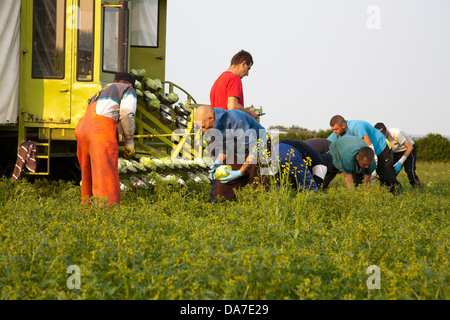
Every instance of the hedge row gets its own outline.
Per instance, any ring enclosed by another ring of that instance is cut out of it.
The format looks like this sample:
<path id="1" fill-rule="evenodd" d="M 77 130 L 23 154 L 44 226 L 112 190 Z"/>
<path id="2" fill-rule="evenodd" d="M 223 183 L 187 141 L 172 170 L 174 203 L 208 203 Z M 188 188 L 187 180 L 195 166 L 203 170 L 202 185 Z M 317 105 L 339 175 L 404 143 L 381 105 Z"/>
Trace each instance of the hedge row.
<path id="1" fill-rule="evenodd" d="M 415 143 L 417 150 L 417 156 L 418 160 L 433 162 L 443 162 L 448 163 L 450 156 L 450 141 L 446 138 L 439 134 L 429 133 L 428 135 L 415 141 Z"/>
<path id="2" fill-rule="evenodd" d="M 419 161 L 436 162 L 442 162 L 446 163 L 450 162 L 450 143 L 449 139 L 439 134 L 429 133 L 429 134 L 414 141 L 417 149 L 417 157 Z M 296 139 L 304 141 L 304 140 L 312 138 L 327 138 L 332 133 L 332 129 L 326 130 L 312 131 L 302 128 L 297 128 L 297 132 L 288 132 L 279 135 L 279 140 L 288 139 Z"/>

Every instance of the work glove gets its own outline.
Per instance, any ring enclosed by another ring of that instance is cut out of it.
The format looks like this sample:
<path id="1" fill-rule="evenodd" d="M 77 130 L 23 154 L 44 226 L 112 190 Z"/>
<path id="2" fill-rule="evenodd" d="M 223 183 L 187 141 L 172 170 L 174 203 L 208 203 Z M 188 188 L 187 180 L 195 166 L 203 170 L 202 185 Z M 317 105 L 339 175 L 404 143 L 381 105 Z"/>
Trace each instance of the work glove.
<path id="1" fill-rule="evenodd" d="M 374 170 L 371 175 L 371 181 L 375 180 L 377 175 L 376 170 Z"/>
<path id="2" fill-rule="evenodd" d="M 395 174 L 399 173 L 402 167 L 402 163 L 398 162 L 397 161 L 394 165 L 394 168 Z"/>
<path id="3" fill-rule="evenodd" d="M 135 151 L 134 147 L 128 147 L 128 148 L 126 147 L 125 149 L 124 158 L 127 160 L 131 159 L 135 153 Z"/>
<path id="4" fill-rule="evenodd" d="M 231 170 L 225 169 L 229 174 L 228 176 L 220 179 L 221 182 L 223 183 L 227 183 L 231 181 L 235 180 L 243 176 L 243 174 L 239 171 L 241 170 Z"/>
<path id="5" fill-rule="evenodd" d="M 209 171 L 210 177 L 212 180 L 215 179 L 215 173 L 216 169 L 222 164 L 217 160 L 215 160 L 213 164 L 210 166 L 210 170 Z"/>

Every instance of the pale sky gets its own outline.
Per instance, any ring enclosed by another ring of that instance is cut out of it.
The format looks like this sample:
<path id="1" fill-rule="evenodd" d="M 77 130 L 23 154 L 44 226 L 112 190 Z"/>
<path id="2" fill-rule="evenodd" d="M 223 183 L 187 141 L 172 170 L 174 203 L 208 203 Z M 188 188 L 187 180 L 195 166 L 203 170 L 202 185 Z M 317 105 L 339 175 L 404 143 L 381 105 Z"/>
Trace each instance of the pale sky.
<path id="1" fill-rule="evenodd" d="M 384 122 L 387 127 L 396 127 L 414 136 L 437 133 L 450 137 L 450 4 L 449 0 L 277 0 L 168 0 L 167 29 L 166 80 L 174 82 L 188 91 L 198 103 L 210 104 L 209 93 L 212 85 L 219 75 L 229 67 L 231 57 L 241 49 L 250 51 L 255 61 L 248 77 L 242 78 L 245 106 L 262 106 L 265 113 L 260 123 L 267 128 L 272 125 L 296 125 L 312 130 L 329 129 L 329 121 L 333 115 L 340 114 L 349 120 L 365 120 L 373 125 L 377 122 Z"/>

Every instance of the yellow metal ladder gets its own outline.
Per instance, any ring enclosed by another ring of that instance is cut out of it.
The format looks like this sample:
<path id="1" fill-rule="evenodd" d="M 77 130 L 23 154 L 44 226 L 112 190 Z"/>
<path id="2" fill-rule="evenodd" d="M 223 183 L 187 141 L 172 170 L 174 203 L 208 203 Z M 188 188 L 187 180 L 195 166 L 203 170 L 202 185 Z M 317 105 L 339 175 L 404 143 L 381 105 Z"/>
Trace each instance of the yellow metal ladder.
<path id="1" fill-rule="evenodd" d="M 41 137 L 39 137 L 39 142 L 36 143 L 37 152 L 36 159 L 37 160 L 41 161 L 43 158 L 46 162 L 46 171 L 40 172 L 39 173 L 36 169 L 36 172 L 25 171 L 21 174 L 34 175 L 45 176 L 50 174 L 50 154 L 51 128 L 39 128 L 45 130 L 45 134 L 42 136 L 45 136 L 45 139 L 41 139 Z"/>

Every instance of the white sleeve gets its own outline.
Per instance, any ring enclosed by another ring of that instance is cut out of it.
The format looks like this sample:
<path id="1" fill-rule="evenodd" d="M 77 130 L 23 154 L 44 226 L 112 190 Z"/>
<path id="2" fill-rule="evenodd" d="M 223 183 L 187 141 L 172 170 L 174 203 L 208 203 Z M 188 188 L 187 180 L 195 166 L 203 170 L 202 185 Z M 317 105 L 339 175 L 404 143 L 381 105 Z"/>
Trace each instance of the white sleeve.
<path id="1" fill-rule="evenodd" d="M 395 142 L 395 140 L 397 140 L 399 145 L 403 145 L 406 140 L 406 138 L 401 131 L 397 128 L 390 128 L 388 130 Z"/>
<path id="2" fill-rule="evenodd" d="M 324 179 L 326 174 L 328 170 L 326 166 L 321 164 L 312 167 L 312 171 L 313 175 L 318 177 L 322 179 L 322 180 Z"/>
<path id="3" fill-rule="evenodd" d="M 402 132 L 399 132 L 397 137 L 397 141 L 398 140 L 400 145 L 403 145 L 405 143 L 406 139 L 406 138 L 403 134 Z"/>
<path id="4" fill-rule="evenodd" d="M 133 117 L 136 112 L 137 104 L 137 100 L 135 96 L 131 93 L 127 92 L 128 93 L 125 93 L 121 101 L 120 106 L 120 113 L 124 112 L 124 113 L 128 114 L 132 113 Z"/>

